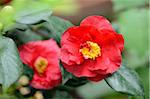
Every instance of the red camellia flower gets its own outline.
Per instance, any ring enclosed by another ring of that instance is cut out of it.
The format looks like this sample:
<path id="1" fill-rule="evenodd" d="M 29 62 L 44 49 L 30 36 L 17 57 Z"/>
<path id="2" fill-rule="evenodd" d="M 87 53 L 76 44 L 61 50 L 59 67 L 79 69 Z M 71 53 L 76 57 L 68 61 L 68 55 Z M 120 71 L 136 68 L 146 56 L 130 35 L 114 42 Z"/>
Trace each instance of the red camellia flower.
<path id="1" fill-rule="evenodd" d="M 67 71 L 68 71 L 74 74 L 75 76 L 80 77 L 88 77 L 89 80 L 95 81 L 99 81 L 103 79 L 109 75 L 110 74 L 114 73 L 120 67 L 122 58 L 121 53 L 124 47 L 124 40 L 121 34 L 117 34 L 113 29 L 111 25 L 108 20 L 101 16 L 89 16 L 83 20 L 79 26 L 72 27 L 65 31 L 65 32 L 62 37 L 61 44 L 62 48 L 61 49 L 61 59 L 63 64 Z"/>
<path id="2" fill-rule="evenodd" d="M 36 41 L 30 42 L 19 47 L 19 49 L 21 60 L 31 68 L 34 70 L 34 74 L 33 78 L 31 82 L 31 86 L 38 89 L 50 89 L 57 86 L 61 83 L 62 78 L 61 73 L 59 66 L 59 58 L 60 50 L 55 41 L 51 39 L 50 40 L 40 41 Z"/>

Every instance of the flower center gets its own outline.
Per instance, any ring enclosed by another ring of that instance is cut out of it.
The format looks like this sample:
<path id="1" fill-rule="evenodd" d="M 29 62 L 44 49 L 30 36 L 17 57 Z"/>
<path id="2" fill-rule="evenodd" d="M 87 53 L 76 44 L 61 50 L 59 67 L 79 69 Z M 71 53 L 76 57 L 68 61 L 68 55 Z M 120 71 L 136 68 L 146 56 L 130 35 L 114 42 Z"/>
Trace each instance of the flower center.
<path id="1" fill-rule="evenodd" d="M 95 58 L 101 55 L 101 51 L 100 53 L 101 49 L 100 46 L 96 43 L 90 41 L 86 41 L 88 42 L 82 44 L 80 50 L 79 50 L 82 54 L 85 59 L 91 59 L 95 60 Z"/>
<path id="2" fill-rule="evenodd" d="M 43 72 L 45 71 L 48 64 L 48 63 L 47 59 L 44 58 L 40 56 L 40 57 L 37 58 L 34 64 L 35 68 L 39 74 L 45 73 Z"/>

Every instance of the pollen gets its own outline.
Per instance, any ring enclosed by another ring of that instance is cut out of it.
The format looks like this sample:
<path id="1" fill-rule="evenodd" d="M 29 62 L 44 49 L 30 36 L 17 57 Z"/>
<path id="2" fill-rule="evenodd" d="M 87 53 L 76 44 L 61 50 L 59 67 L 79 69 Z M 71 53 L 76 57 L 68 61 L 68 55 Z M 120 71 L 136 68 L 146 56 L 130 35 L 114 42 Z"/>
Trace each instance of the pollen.
<path id="1" fill-rule="evenodd" d="M 37 58 L 34 64 L 36 70 L 39 74 L 43 74 L 45 71 L 47 67 L 48 63 L 47 59 L 44 58 L 40 56 L 40 57 Z"/>
<path id="2" fill-rule="evenodd" d="M 101 56 L 101 50 L 100 46 L 96 43 L 89 41 L 85 42 L 87 43 L 82 44 L 80 50 L 79 50 L 82 54 L 85 59 L 90 59 L 94 60 L 99 56 Z"/>

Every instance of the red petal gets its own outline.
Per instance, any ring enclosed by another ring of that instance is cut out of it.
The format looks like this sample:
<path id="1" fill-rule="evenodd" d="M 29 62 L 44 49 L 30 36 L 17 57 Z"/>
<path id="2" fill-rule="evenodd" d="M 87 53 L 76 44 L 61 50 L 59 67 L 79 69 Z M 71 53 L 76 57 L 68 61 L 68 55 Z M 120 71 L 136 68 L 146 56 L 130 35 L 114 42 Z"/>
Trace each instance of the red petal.
<path id="1" fill-rule="evenodd" d="M 77 39 L 77 42 L 75 38 L 70 38 L 69 33 L 70 35 L 70 30 L 69 30 L 65 32 L 62 37 L 61 44 L 62 48 L 61 49 L 61 60 L 65 63 L 69 65 L 71 65 L 76 64 L 74 63 L 80 64 L 83 60 L 79 52 L 80 45 L 80 41 L 79 43 Z M 75 42 L 77 43 L 74 43 Z"/>
<path id="2" fill-rule="evenodd" d="M 95 71 L 98 70 L 102 73 L 99 74 L 106 74 L 106 68 L 107 70 L 108 66 L 110 64 L 109 60 L 110 61 L 108 57 L 106 57 L 103 53 L 101 57 L 100 55 L 96 60 L 95 65 L 89 67 L 91 71 Z"/>
<path id="3" fill-rule="evenodd" d="M 117 34 L 116 37 L 116 42 L 121 52 L 123 51 L 124 47 L 124 39 L 122 35 L 121 34 Z"/>
<path id="4" fill-rule="evenodd" d="M 58 53 L 58 54 L 60 53 L 60 49 L 59 48 L 54 40 L 50 39 L 51 40 L 39 41 L 33 41 L 25 44 L 19 47 L 19 50 L 20 56 L 23 62 L 28 65 L 32 67 L 36 58 L 39 56 L 42 56 L 46 58 L 50 55 L 48 54 L 54 53 Z"/>
<path id="5" fill-rule="evenodd" d="M 19 49 L 20 57 L 23 62 L 24 63 L 28 65 L 32 68 L 33 62 L 35 57 L 34 54 L 35 50 L 33 46 L 29 46 L 33 44 L 29 43 L 24 45 L 23 45 L 19 47 Z"/>
<path id="6" fill-rule="evenodd" d="M 88 41 L 86 40 L 92 40 L 92 38 L 90 34 L 89 35 L 89 30 L 90 32 L 93 31 L 93 27 L 88 26 L 84 26 L 82 27 L 73 27 L 68 29 L 63 35 L 61 41 L 61 47 L 62 45 L 61 52 L 61 60 L 66 64 L 71 65 L 75 64 L 79 64 L 83 62 L 83 57 L 79 51 L 80 49 L 80 44 L 81 46 L 82 42 Z"/>
<path id="7" fill-rule="evenodd" d="M 88 40 L 92 40 L 90 33 L 93 33 L 98 30 L 91 26 L 82 26 L 78 27 L 80 26 L 74 26 L 76 27 L 72 27 L 65 31 L 65 32 L 62 37 L 61 44 L 62 45 L 68 42 L 72 42 L 77 44 L 78 43 L 79 44 Z"/>
<path id="8" fill-rule="evenodd" d="M 30 83 L 31 86 L 37 89 L 51 89 L 57 86 L 61 83 L 61 79 L 62 79 L 60 75 L 61 75 L 60 71 L 57 75 L 55 74 L 54 76 L 52 73 L 50 77 L 50 75 L 40 76 L 40 75 L 35 73 L 31 82 Z M 59 77 L 56 79 L 54 79 L 55 76 Z"/>
<path id="9" fill-rule="evenodd" d="M 96 75 L 95 77 L 88 77 L 89 80 L 97 82 L 102 80 L 108 76 L 109 75 L 98 75 L 100 74 Z"/>
<path id="10" fill-rule="evenodd" d="M 100 40 L 99 43 L 99 44 L 101 48 L 101 57 L 100 55 L 97 59 L 97 63 L 92 67 L 90 67 L 90 70 L 92 70 L 99 73 L 99 74 L 103 74 L 112 73 L 114 72 L 120 67 L 122 58 L 121 56 L 121 52 L 124 46 L 124 42 L 123 44 L 124 41 L 121 35 L 114 32 L 115 31 L 106 30 L 102 30 L 101 29 L 100 34 L 102 34 L 100 38 L 104 38 Z M 106 70 L 106 72 L 102 73 L 104 72 L 101 70 Z M 118 37 L 120 38 L 118 41 Z"/>
<path id="11" fill-rule="evenodd" d="M 124 47 L 124 40 L 122 35 L 120 34 L 118 34 L 114 31 L 108 30 L 102 29 L 104 30 L 99 31 L 103 33 L 101 34 L 103 34 L 101 38 L 103 38 L 102 41 L 103 41 L 102 44 L 105 45 L 112 44 L 121 50 L 120 51 L 121 53 Z"/>
<path id="12" fill-rule="evenodd" d="M 98 16 L 94 15 L 96 16 L 90 16 L 84 19 L 80 24 L 80 26 L 93 26 L 99 30 L 105 29 L 114 30 L 111 25 L 109 21 L 105 18 L 102 16 Z"/>
<path id="13" fill-rule="evenodd" d="M 31 82 L 31 86 L 35 87 L 33 88 L 42 89 L 50 89 L 56 86 L 61 83 L 62 78 L 61 73 L 59 66 L 59 60 L 60 50 L 55 41 L 51 39 L 50 40 L 40 41 L 36 41 L 30 42 L 21 46 L 19 49 L 20 55 L 23 62 L 28 65 L 34 69 L 34 61 L 40 56 L 46 58 L 48 61 L 48 65 L 45 72 L 41 75 L 40 75 L 35 71 L 37 70 L 34 70 L 34 74 L 33 78 Z"/>
<path id="14" fill-rule="evenodd" d="M 86 60 L 86 61 L 79 65 L 78 64 L 74 65 L 70 65 L 64 64 L 63 65 L 67 71 L 68 71 L 74 74 L 75 76 L 80 77 L 92 77 L 96 76 L 96 73 L 95 73 L 91 71 L 90 71 L 89 67 L 94 65 L 96 63 L 90 60 Z"/>
<path id="15" fill-rule="evenodd" d="M 108 46 L 103 46 L 102 53 L 103 54 L 108 58 L 109 62 L 106 66 L 107 66 L 107 73 L 112 73 L 116 71 L 120 66 L 121 64 L 122 58 L 120 50 L 113 45 L 106 45 Z"/>

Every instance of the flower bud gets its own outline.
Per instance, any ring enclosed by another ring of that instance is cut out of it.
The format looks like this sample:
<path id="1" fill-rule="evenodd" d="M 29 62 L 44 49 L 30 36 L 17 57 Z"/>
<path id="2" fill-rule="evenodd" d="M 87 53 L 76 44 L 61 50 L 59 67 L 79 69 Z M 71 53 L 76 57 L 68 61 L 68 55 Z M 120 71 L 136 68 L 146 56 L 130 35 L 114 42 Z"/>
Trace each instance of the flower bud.
<path id="1" fill-rule="evenodd" d="M 19 90 L 22 95 L 27 95 L 32 91 L 27 87 L 21 87 Z"/>
<path id="2" fill-rule="evenodd" d="M 2 8 L 1 13 L 13 13 L 14 12 L 14 8 L 13 7 L 8 5 L 9 6 L 4 6 L 6 7 Z"/>
<path id="3" fill-rule="evenodd" d="M 23 75 L 23 77 L 22 75 L 18 81 L 19 84 L 24 86 L 29 84 L 29 78 L 27 76 Z"/>
<path id="4" fill-rule="evenodd" d="M 38 91 L 34 94 L 34 98 L 37 99 L 44 99 L 44 98 L 43 94 L 39 91 Z"/>

